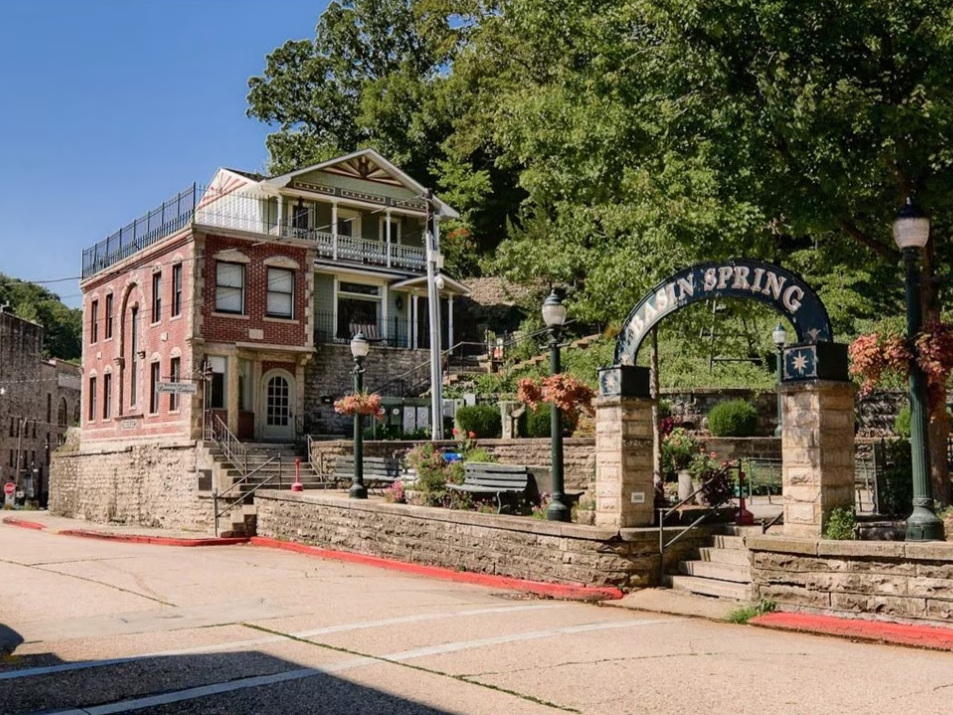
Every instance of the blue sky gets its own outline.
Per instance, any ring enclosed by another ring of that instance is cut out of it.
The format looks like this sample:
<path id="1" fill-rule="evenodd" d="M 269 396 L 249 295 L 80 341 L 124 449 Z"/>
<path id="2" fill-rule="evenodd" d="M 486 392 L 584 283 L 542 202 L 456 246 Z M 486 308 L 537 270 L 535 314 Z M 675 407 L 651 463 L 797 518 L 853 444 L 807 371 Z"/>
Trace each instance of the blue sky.
<path id="1" fill-rule="evenodd" d="M 3 95 L 0 131 L 0 273 L 27 280 L 45 281 L 78 276 L 82 251 L 193 182 L 206 183 L 220 165 L 262 171 L 268 156 L 263 142 L 270 128 L 245 116 L 248 77 L 262 73 L 265 55 L 288 39 L 310 38 L 326 0 L 1 0 L 0 5 L 0 73 Z M 46 284 L 72 306 L 79 306 L 78 280 Z"/>

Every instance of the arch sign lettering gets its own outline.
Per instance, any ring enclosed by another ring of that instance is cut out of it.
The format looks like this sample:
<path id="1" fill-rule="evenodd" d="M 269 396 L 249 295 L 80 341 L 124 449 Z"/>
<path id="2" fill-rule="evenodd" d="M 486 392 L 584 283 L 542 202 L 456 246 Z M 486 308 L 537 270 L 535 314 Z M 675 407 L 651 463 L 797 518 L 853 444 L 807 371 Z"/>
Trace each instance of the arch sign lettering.
<path id="1" fill-rule="evenodd" d="M 829 316 L 820 298 L 800 277 L 774 264 L 740 259 L 717 263 L 703 263 L 684 269 L 660 283 L 636 305 L 627 318 L 617 340 L 615 359 L 617 365 L 635 365 L 639 349 L 652 328 L 667 315 L 695 302 L 724 297 L 751 299 L 773 306 L 792 323 L 800 344 L 828 343 L 833 340 Z"/>

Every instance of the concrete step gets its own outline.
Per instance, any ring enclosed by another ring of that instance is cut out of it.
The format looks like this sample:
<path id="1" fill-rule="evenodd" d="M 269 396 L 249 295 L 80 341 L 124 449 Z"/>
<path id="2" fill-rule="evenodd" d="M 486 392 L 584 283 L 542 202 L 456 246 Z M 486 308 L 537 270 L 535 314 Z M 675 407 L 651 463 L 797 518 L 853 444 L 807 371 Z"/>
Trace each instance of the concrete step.
<path id="1" fill-rule="evenodd" d="M 707 561 L 680 561 L 678 567 L 681 574 L 703 578 L 750 585 L 751 579 L 749 566 L 743 565 L 720 563 L 715 563 Z"/>
<path id="2" fill-rule="evenodd" d="M 730 599 L 741 602 L 749 602 L 751 598 L 751 585 L 715 580 L 684 575 L 671 575 L 668 579 L 673 590 L 721 598 Z"/>
<path id="3" fill-rule="evenodd" d="M 724 564 L 730 564 L 742 566 L 748 566 L 750 563 L 749 552 L 745 549 L 731 549 L 703 547 L 698 549 L 700 561 Z"/>
<path id="4" fill-rule="evenodd" d="M 743 537 L 739 536 L 723 535 L 715 535 L 713 538 L 713 544 L 715 548 L 726 549 L 745 549 Z"/>

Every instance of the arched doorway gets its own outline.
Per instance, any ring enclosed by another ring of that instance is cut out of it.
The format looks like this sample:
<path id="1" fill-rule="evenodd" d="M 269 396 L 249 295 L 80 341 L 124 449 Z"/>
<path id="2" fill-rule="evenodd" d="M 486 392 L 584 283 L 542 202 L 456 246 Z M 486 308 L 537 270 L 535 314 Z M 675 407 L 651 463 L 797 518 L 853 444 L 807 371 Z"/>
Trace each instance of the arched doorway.
<path id="1" fill-rule="evenodd" d="M 269 441 L 293 441 L 295 437 L 295 419 L 294 410 L 296 399 L 296 386 L 294 377 L 288 372 L 284 370 L 271 370 L 262 377 L 262 394 L 260 403 L 263 407 L 264 417 L 262 424 L 262 439 Z"/>

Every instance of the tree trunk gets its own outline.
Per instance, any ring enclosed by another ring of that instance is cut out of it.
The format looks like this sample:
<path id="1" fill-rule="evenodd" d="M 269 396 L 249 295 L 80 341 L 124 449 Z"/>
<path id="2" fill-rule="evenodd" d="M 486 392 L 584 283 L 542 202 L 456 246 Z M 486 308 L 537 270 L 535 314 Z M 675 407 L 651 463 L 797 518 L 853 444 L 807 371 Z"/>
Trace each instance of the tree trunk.
<path id="1" fill-rule="evenodd" d="M 946 393 L 934 395 L 930 390 L 929 408 L 928 444 L 930 460 L 930 472 L 932 495 L 935 500 L 945 505 L 951 504 L 951 488 L 949 472 L 947 448 L 950 432 L 950 422 L 946 407 Z M 922 252 L 922 265 L 920 291 L 924 318 L 924 327 L 940 320 L 939 292 L 934 269 L 935 261 L 934 242 L 930 241 Z"/>

